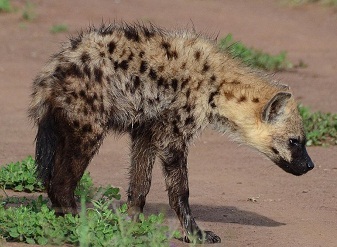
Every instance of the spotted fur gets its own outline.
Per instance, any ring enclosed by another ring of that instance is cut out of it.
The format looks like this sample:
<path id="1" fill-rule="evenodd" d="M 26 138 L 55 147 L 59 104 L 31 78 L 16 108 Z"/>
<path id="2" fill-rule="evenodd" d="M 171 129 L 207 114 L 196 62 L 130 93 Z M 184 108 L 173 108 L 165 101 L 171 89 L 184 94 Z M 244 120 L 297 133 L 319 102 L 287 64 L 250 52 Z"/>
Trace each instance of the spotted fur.
<path id="1" fill-rule="evenodd" d="M 167 31 L 152 26 L 148 27 L 140 25 L 113 24 L 97 28 L 93 28 L 73 38 L 62 47 L 61 51 L 53 56 L 34 81 L 32 99 L 28 113 L 38 126 L 36 142 L 36 158 L 38 175 L 43 180 L 54 208 L 60 214 L 77 212 L 74 190 L 85 169 L 99 148 L 105 135 L 110 131 L 130 134 L 131 146 L 130 182 L 128 192 L 129 213 L 136 215 L 143 210 L 146 196 L 150 190 L 152 166 L 157 156 L 162 162 L 170 203 L 180 220 L 188 241 L 189 236 L 196 235 L 200 242 L 220 242 L 220 238 L 211 232 L 200 230 L 191 214 L 188 199 L 189 194 L 187 172 L 188 145 L 208 125 L 224 133 L 228 133 L 236 140 L 251 146 L 265 154 L 283 169 L 296 175 L 302 174 L 314 167 L 304 148 L 305 137 L 294 99 L 288 88 L 271 82 L 268 78 L 252 72 L 227 54 L 219 50 L 214 42 L 199 34 L 187 31 Z"/>

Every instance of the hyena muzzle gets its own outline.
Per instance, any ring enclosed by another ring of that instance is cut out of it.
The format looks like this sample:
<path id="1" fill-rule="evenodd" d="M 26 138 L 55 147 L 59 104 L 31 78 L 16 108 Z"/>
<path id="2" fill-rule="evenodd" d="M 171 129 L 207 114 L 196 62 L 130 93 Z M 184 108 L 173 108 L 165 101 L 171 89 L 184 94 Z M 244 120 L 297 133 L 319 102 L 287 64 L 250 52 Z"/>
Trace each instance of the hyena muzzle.
<path id="1" fill-rule="evenodd" d="M 312 169 L 314 166 L 305 149 L 305 136 L 294 98 L 286 86 L 270 82 L 268 78 L 246 68 L 227 54 L 219 50 L 214 42 L 194 32 L 180 31 L 170 32 L 152 26 L 148 27 L 141 25 L 113 24 L 96 28 L 91 28 L 66 43 L 59 53 L 55 54 L 34 81 L 32 99 L 28 113 L 38 127 L 36 139 L 36 153 L 37 173 L 44 183 L 53 206 L 58 214 L 77 213 L 77 206 L 74 197 L 74 190 L 90 161 L 98 150 L 106 134 L 110 131 L 121 133 L 129 133 L 131 140 L 131 154 L 130 179 L 128 191 L 128 205 L 130 214 L 136 216 L 143 211 L 146 197 L 150 189 L 152 170 L 156 157 L 161 161 L 171 208 L 175 210 L 184 231 L 186 242 L 192 236 L 200 242 L 212 243 L 220 242 L 220 237 L 209 231 L 202 231 L 195 222 L 190 210 L 187 165 L 188 146 L 197 135 L 208 125 L 223 133 L 227 133 L 237 141 L 248 145 L 263 153 L 284 170 L 295 175 L 301 175 Z"/>

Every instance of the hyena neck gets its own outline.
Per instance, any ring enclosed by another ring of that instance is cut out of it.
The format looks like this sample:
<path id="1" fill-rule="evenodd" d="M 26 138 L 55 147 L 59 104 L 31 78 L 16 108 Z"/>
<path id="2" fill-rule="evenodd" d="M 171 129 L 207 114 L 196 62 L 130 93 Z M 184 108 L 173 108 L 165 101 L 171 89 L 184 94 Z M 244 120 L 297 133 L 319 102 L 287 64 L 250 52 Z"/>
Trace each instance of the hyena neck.
<path id="1" fill-rule="evenodd" d="M 221 132 L 225 132 L 230 134 L 237 140 L 241 142 L 247 142 L 245 135 L 245 131 L 254 128 L 258 128 L 259 124 L 261 121 L 261 115 L 264 107 L 271 98 L 277 93 L 283 91 L 289 91 L 289 88 L 272 82 L 266 76 L 262 76 L 248 68 L 241 65 L 234 59 L 230 58 L 225 54 L 224 54 L 217 73 L 217 83 L 214 83 L 213 88 L 208 99 L 209 107 L 208 119 L 213 128 Z"/>

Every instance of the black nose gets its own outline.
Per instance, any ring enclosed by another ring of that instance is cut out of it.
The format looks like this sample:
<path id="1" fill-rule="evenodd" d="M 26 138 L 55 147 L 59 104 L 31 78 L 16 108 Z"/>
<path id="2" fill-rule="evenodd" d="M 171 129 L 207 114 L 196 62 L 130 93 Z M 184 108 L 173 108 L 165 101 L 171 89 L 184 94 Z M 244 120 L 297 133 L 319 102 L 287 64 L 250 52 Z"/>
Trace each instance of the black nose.
<path id="1" fill-rule="evenodd" d="M 314 167 L 314 163 L 310 160 L 311 161 L 307 161 L 306 164 L 306 165 L 309 170 L 312 170 Z"/>

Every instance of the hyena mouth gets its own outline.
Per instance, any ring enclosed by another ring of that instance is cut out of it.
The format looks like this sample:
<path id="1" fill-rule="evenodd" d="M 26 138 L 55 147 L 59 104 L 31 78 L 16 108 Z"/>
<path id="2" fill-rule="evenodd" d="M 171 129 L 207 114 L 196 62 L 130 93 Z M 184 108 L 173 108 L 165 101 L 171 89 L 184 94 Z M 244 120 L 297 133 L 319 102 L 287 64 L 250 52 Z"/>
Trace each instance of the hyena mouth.
<path id="1" fill-rule="evenodd" d="M 314 163 L 310 160 L 312 159 L 308 158 L 301 162 L 296 162 L 298 161 L 294 160 L 290 163 L 282 159 L 276 162 L 275 163 L 282 169 L 288 173 L 292 174 L 296 176 L 300 176 L 306 173 L 314 168 Z"/>

